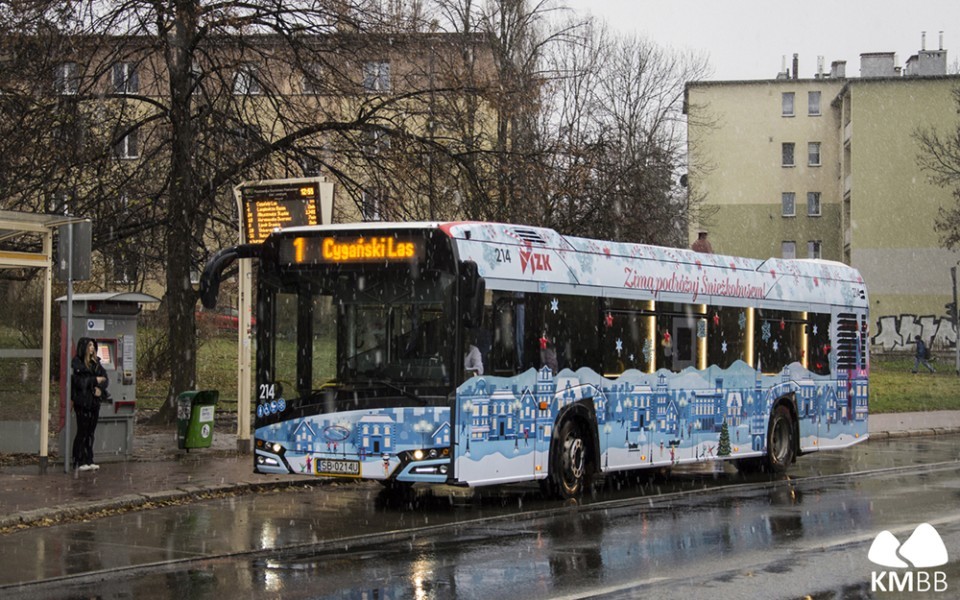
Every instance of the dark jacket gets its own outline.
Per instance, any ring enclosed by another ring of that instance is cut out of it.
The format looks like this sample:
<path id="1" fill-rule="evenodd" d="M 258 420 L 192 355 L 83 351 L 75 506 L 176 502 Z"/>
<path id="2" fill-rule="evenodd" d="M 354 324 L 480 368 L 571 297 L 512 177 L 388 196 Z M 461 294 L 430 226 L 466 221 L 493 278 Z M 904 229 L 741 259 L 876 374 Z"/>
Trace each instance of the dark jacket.
<path id="1" fill-rule="evenodd" d="M 928 359 L 929 355 L 926 344 L 922 340 L 918 339 L 916 341 L 916 357 L 922 359 Z"/>
<path id="2" fill-rule="evenodd" d="M 72 399 L 74 404 L 82 408 L 96 408 L 100 402 L 105 402 L 109 400 L 109 396 L 107 392 L 108 381 L 107 374 L 97 357 L 89 367 L 83 360 L 88 342 L 93 342 L 96 349 L 98 347 L 96 341 L 90 338 L 84 337 L 78 340 L 76 353 L 71 362 L 72 374 Z M 101 395 L 97 397 L 94 391 L 98 386 L 101 390 Z M 97 378 L 102 376 L 105 382 L 98 384 Z"/>

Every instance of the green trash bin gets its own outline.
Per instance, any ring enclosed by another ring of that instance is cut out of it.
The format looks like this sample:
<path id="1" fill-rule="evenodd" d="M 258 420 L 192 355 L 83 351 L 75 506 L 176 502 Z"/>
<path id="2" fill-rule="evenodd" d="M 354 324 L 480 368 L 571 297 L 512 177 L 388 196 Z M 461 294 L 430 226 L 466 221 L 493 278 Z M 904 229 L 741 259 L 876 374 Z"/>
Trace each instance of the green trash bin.
<path id="1" fill-rule="evenodd" d="M 218 390 L 200 390 L 183 392 L 178 396 L 177 403 L 178 431 L 178 449 L 185 449 L 210 447 L 213 436 L 215 409 L 218 399 Z"/>

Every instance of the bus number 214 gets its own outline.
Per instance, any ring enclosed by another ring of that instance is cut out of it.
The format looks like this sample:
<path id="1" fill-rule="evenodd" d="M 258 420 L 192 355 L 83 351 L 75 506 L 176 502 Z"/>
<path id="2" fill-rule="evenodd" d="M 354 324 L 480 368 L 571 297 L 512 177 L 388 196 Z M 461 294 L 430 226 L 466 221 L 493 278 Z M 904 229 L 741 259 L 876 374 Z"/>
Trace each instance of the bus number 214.
<path id="1" fill-rule="evenodd" d="M 268 401 L 276 399 L 276 391 L 274 382 L 267 384 L 259 384 L 259 401 Z"/>
<path id="2" fill-rule="evenodd" d="M 496 261 L 500 263 L 512 263 L 510 251 L 507 249 L 496 248 Z"/>

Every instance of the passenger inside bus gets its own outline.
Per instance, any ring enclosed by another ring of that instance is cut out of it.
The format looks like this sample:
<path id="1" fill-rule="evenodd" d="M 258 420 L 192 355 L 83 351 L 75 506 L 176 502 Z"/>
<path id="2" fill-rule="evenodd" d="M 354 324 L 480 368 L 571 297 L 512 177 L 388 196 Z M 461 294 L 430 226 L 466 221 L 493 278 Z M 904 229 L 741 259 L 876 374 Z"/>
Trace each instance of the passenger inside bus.
<path id="1" fill-rule="evenodd" d="M 484 371 L 482 356 L 480 350 L 476 344 L 475 336 L 472 332 L 465 335 L 464 362 L 465 377 L 469 378 L 474 376 L 483 375 Z"/>

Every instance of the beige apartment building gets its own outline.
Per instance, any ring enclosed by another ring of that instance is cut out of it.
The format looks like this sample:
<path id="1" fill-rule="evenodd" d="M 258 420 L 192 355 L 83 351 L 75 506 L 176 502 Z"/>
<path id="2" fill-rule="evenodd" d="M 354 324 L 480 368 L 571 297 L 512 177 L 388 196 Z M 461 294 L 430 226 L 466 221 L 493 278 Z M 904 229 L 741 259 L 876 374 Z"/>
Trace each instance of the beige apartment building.
<path id="1" fill-rule="evenodd" d="M 946 303 L 952 301 L 951 267 L 958 264 L 960 253 L 942 249 L 934 224 L 940 208 L 954 202 L 951 191 L 932 185 L 918 165 L 920 147 L 914 135 L 922 128 L 933 128 L 949 136 L 960 124 L 955 90 L 960 89 L 960 76 L 946 74 L 946 50 L 921 51 L 900 68 L 893 53 L 861 54 L 860 76 L 849 78 L 845 62 L 834 62 L 828 73 L 820 69 L 813 79 L 796 78 L 798 59 L 794 57 L 792 75 L 785 69 L 775 80 L 692 82 L 686 88 L 691 193 L 704 198 L 702 221 L 691 225 L 691 240 L 702 230 L 707 230 L 715 252 L 760 258 L 779 257 L 841 261 L 859 269 L 867 285 L 873 314 L 870 338 L 876 350 L 912 350 L 915 334 L 941 347 L 955 343 L 957 333 L 947 318 Z"/>

